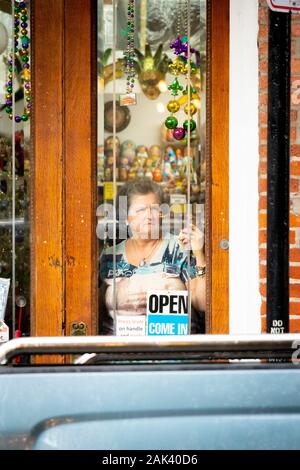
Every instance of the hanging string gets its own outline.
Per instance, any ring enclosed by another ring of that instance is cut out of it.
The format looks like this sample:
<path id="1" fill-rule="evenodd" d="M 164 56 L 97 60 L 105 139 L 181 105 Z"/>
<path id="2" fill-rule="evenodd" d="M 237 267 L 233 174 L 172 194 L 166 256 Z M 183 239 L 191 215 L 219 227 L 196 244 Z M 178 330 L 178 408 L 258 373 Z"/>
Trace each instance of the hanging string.
<path id="1" fill-rule="evenodd" d="M 6 88 L 6 112 L 9 118 L 13 120 L 14 81 L 15 83 L 16 59 L 18 58 L 21 64 L 21 78 L 24 91 L 24 107 L 23 114 L 19 115 L 14 114 L 14 118 L 15 122 L 27 121 L 30 116 L 31 100 L 30 77 L 29 50 L 28 23 L 28 9 L 25 1 L 13 1 L 13 10 L 14 14 L 13 27 L 14 44 L 8 60 L 8 70 Z"/>
<path id="2" fill-rule="evenodd" d="M 140 49 L 142 52 L 145 48 L 145 47 L 147 40 L 147 0 L 141 0 L 140 13 Z"/>
<path id="3" fill-rule="evenodd" d="M 184 36 L 188 34 L 188 4 L 187 0 L 176 0 L 178 1 L 177 16 L 177 22 L 176 31 L 177 37 L 182 36 Z"/>
<path id="4" fill-rule="evenodd" d="M 191 223 L 192 222 L 191 217 L 190 207 L 191 201 L 190 197 L 191 189 L 191 184 L 190 180 L 191 176 L 191 63 L 190 32 L 190 0 L 187 0 L 186 5 L 185 13 L 186 28 L 188 43 L 187 74 L 187 83 L 188 111 L 187 116 L 188 120 L 187 133 L 187 217 L 188 233 L 191 237 L 192 232 Z M 190 278 L 190 274 L 188 277 L 188 296 L 189 330 L 189 334 L 191 334 L 191 320 L 192 308 L 190 286 L 191 288 Z M 188 268 L 189 275 L 191 271 L 190 258 L 190 251 L 189 251 L 187 260 Z M 188 250 L 191 250 L 191 246 L 190 245 Z"/>
<path id="5" fill-rule="evenodd" d="M 126 87 L 126 93 L 129 94 L 133 92 L 135 80 L 135 70 L 134 66 L 135 58 L 135 5 L 135 0 L 128 0 L 127 13 L 127 24 L 126 28 L 122 33 L 127 36 L 127 43 L 126 48 L 124 51 L 125 65 Z"/>
<path id="6" fill-rule="evenodd" d="M 113 48 L 112 52 L 113 66 L 113 206 L 114 210 L 113 225 L 113 333 L 115 336 L 117 332 L 116 329 L 117 315 L 116 310 L 117 306 L 116 289 L 116 193 L 117 189 L 116 174 L 116 112 L 116 51 L 117 23 L 116 12 L 117 0 L 113 0 Z"/>

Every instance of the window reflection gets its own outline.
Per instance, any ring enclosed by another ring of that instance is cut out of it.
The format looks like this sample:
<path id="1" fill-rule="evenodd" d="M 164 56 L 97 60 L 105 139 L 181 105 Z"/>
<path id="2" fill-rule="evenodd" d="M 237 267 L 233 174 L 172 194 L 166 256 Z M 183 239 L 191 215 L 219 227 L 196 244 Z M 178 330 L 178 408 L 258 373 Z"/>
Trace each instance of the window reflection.
<path id="1" fill-rule="evenodd" d="M 30 160 L 30 129 L 29 118 L 31 102 L 30 93 L 30 49 L 29 42 L 30 30 L 29 21 L 30 1 L 0 2 L 0 87 L 1 99 L 0 116 L 1 120 L 0 135 L 0 289 L 0 305 L 3 305 L 4 294 L 2 287 L 9 280 L 10 288 L 6 308 L 0 310 L 0 320 L 4 319 L 10 330 L 10 337 L 25 335 L 29 335 L 30 331 L 30 262 L 29 227 L 29 182 Z M 15 46 L 15 55 L 11 55 L 13 42 Z"/>
<path id="2" fill-rule="evenodd" d="M 99 266 L 99 314 L 101 334 L 136 335 L 204 333 L 205 289 L 204 218 L 205 188 L 205 94 L 206 34 L 206 2 L 202 0 L 156 0 L 151 1 L 135 0 L 104 1 L 98 0 L 98 229 L 100 257 Z M 157 305 L 157 311 L 151 311 L 153 305 Z"/>

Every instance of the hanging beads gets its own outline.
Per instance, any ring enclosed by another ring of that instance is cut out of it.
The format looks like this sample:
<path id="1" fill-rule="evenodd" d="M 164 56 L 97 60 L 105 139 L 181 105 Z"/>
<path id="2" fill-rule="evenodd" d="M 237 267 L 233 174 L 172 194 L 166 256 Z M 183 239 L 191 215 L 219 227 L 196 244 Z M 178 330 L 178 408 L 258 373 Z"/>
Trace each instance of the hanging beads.
<path id="1" fill-rule="evenodd" d="M 8 62 L 8 70 L 6 88 L 6 112 L 11 120 L 13 118 L 12 110 L 14 86 L 13 73 L 16 69 L 13 70 L 13 55 L 14 53 L 14 58 L 19 57 L 22 69 L 21 76 L 22 84 L 24 91 L 24 110 L 22 115 L 15 115 L 15 121 L 18 123 L 22 121 L 26 121 L 30 118 L 31 98 L 30 75 L 29 52 L 29 43 L 30 41 L 28 35 L 28 10 L 25 1 L 14 1 L 14 50 L 10 54 Z"/>
<path id="2" fill-rule="evenodd" d="M 191 74 L 195 73 L 200 66 L 199 53 L 194 48 L 190 47 L 187 34 L 188 18 L 188 8 L 187 1 L 183 4 L 178 0 L 177 23 L 177 38 L 169 45 L 176 57 L 169 66 L 170 71 L 175 77 L 173 81 L 168 87 L 173 98 L 167 105 L 167 109 L 172 114 L 166 118 L 165 123 L 166 128 L 174 130 L 172 133 L 175 140 L 183 140 L 190 127 L 190 132 L 193 132 L 196 128 L 196 124 L 195 119 L 185 120 L 182 127 L 178 127 L 178 120 L 174 115 L 174 113 L 178 112 L 181 105 L 186 101 L 186 97 L 188 94 L 188 84 L 185 88 L 179 84 L 178 76 L 181 74 L 187 77 L 189 68 Z M 188 115 L 193 116 L 197 111 L 195 104 L 191 102 L 189 106 L 187 103 L 184 107 L 184 112 Z M 196 90 L 190 85 L 190 94 L 191 98 L 196 95 Z M 191 61 L 191 54 L 195 55 L 195 63 Z M 175 99 L 179 94 L 182 91 L 182 97 Z M 183 27 L 181 24 L 183 20 Z"/>

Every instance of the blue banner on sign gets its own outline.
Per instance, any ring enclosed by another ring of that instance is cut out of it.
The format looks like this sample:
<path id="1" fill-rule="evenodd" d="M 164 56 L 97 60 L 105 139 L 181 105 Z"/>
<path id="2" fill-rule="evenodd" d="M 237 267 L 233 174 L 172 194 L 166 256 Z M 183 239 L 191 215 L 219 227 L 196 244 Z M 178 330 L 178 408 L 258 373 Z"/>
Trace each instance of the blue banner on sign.
<path id="1" fill-rule="evenodd" d="M 177 335 L 188 335 L 188 314 L 178 314 L 174 315 L 170 314 L 162 315 L 164 314 L 148 314 L 148 319 L 147 332 L 148 336 Z"/>

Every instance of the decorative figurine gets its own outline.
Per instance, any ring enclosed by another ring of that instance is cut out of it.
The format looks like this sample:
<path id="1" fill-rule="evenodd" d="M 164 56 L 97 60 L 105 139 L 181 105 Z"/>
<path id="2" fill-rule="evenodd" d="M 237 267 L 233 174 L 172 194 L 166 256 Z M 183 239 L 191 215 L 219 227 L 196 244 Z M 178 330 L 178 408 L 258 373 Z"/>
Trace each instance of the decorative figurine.
<path id="1" fill-rule="evenodd" d="M 146 158 L 145 165 L 147 169 L 151 169 L 152 172 L 152 168 L 156 166 L 157 160 L 155 160 L 150 156 Z"/>
<path id="2" fill-rule="evenodd" d="M 135 143 L 131 140 L 127 140 L 123 142 L 121 146 L 121 158 L 125 157 L 128 159 L 129 163 L 132 163 L 135 157 L 136 153 L 136 147 Z"/>
<path id="3" fill-rule="evenodd" d="M 119 177 L 120 181 L 125 182 L 127 181 L 128 175 L 128 171 L 126 166 L 121 166 L 119 172 Z"/>
<path id="4" fill-rule="evenodd" d="M 113 168 L 114 160 L 113 150 L 109 149 L 105 151 L 105 167 L 109 167 Z"/>
<path id="5" fill-rule="evenodd" d="M 154 160 L 159 160 L 161 157 L 161 149 L 159 145 L 152 145 L 149 150 L 149 154 L 153 159 Z"/>
<path id="6" fill-rule="evenodd" d="M 163 50 L 163 46 L 161 43 L 153 55 L 149 44 L 146 44 L 145 49 L 145 54 L 142 54 L 139 50 L 135 49 L 137 59 L 135 63 L 135 68 L 137 69 L 139 82 L 143 92 L 148 99 L 152 100 L 157 99 L 161 92 L 161 83 L 165 84 L 165 78 L 170 61 L 166 54 L 162 55 Z"/>
<path id="7" fill-rule="evenodd" d="M 149 167 L 147 168 L 146 169 L 145 174 L 145 178 L 151 179 L 152 181 L 153 177 L 152 171 L 150 167 Z"/>
<path id="8" fill-rule="evenodd" d="M 113 151 L 113 137 L 114 136 L 110 135 L 105 140 L 104 144 L 105 154 L 107 150 L 109 150 Z M 120 141 L 118 137 L 115 138 L 116 156 L 119 156 L 120 150 Z"/>
<path id="9" fill-rule="evenodd" d="M 105 181 L 107 181 L 108 182 L 113 180 L 113 172 L 111 167 L 106 167 L 104 171 L 104 177 Z"/>
<path id="10" fill-rule="evenodd" d="M 148 151 L 147 147 L 143 145 L 139 145 L 138 147 L 137 145 L 136 152 L 137 160 L 140 166 L 144 166 L 147 158 L 148 158 Z"/>
<path id="11" fill-rule="evenodd" d="M 128 169 L 130 165 L 129 164 L 129 160 L 127 156 L 121 156 L 120 161 L 120 166 L 122 167 L 126 167 L 124 168 Z"/>
<path id="12" fill-rule="evenodd" d="M 158 183 L 162 181 L 162 171 L 160 167 L 156 167 L 153 171 L 153 180 Z"/>
<path id="13" fill-rule="evenodd" d="M 102 182 L 104 181 L 104 174 L 105 160 L 104 149 L 103 145 L 99 145 L 97 149 L 97 179 L 98 185 Z"/>
<path id="14" fill-rule="evenodd" d="M 142 166 L 139 166 L 138 171 L 137 169 L 137 173 L 136 175 L 138 179 L 142 179 L 144 176 L 144 170 Z"/>
<path id="15" fill-rule="evenodd" d="M 135 167 L 132 167 L 128 172 L 127 177 L 128 181 L 131 181 L 136 179 L 137 173 Z"/>

